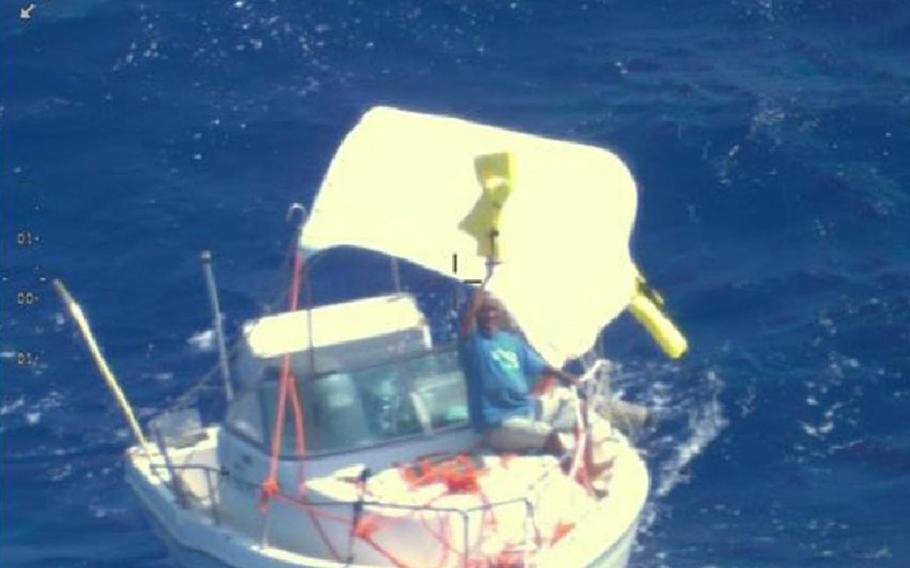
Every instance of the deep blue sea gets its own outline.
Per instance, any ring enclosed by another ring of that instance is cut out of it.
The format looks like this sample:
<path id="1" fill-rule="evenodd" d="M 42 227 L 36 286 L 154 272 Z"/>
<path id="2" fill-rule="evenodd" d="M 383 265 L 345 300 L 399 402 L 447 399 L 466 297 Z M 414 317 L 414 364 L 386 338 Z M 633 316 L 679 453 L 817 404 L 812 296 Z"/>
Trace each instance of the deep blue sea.
<path id="1" fill-rule="evenodd" d="M 86 310 L 110 363 L 143 419 L 184 391 L 213 363 L 210 314 L 198 257 L 210 248 L 230 328 L 262 312 L 281 291 L 292 229 L 283 216 L 293 200 L 309 204 L 338 142 L 364 111 L 377 103 L 444 114 L 611 148 L 626 160 L 639 182 L 640 200 L 633 254 L 690 340 L 691 352 L 679 362 L 666 361 L 643 331 L 624 315 L 604 336 L 606 352 L 623 365 L 618 389 L 657 410 L 659 421 L 640 441 L 653 476 L 651 496 L 632 561 L 634 567 L 910 566 L 910 4 L 899 0 L 440 1 L 436 2 L 320 1 L 35 0 L 28 19 L 19 18 L 24 2 L 3 1 L 0 32 L 0 566 L 7 567 L 166 567 L 171 562 L 123 480 L 122 454 L 130 435 L 49 283 L 61 277 Z M 317 302 L 388 290 L 390 275 L 370 259 L 359 273 L 343 260 L 322 265 L 314 292 Z M 432 300 L 435 280 L 412 270 L 405 275 L 408 288 Z"/>

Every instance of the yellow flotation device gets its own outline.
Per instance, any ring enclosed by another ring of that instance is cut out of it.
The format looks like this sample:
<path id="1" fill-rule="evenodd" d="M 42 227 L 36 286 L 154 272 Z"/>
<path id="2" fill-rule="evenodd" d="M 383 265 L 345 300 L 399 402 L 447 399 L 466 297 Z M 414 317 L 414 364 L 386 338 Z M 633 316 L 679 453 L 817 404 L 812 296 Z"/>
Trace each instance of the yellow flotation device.
<path id="1" fill-rule="evenodd" d="M 663 308 L 664 304 L 662 297 L 648 285 L 643 276 L 639 273 L 636 277 L 636 290 L 628 306 L 629 312 L 643 325 L 665 353 L 671 358 L 675 359 L 681 357 L 688 349 L 687 341 L 680 331 L 669 318 Z"/>
<path id="2" fill-rule="evenodd" d="M 500 252 L 497 241 L 501 212 L 504 204 L 508 198 L 514 185 L 512 161 L 511 153 L 503 152 L 475 157 L 475 170 L 482 189 L 481 195 L 470 212 L 459 225 L 460 228 L 478 240 L 477 253 L 495 262 L 500 262 Z"/>

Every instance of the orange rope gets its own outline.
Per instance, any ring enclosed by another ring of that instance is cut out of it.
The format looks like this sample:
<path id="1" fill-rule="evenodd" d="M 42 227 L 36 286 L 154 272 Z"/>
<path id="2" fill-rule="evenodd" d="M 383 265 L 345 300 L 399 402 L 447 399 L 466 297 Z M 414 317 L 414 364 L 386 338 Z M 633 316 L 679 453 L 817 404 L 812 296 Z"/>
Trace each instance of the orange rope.
<path id="1" fill-rule="evenodd" d="M 295 506 L 306 512 L 326 518 L 330 520 L 347 524 L 349 521 L 348 517 L 321 510 L 316 506 L 294 499 L 282 494 L 276 494 L 275 498 Z"/>
<path id="2" fill-rule="evenodd" d="M 303 413 L 298 394 L 296 381 L 290 370 L 290 354 L 285 354 L 282 369 L 283 380 L 287 374 L 294 417 L 295 435 L 295 444 L 301 467 L 300 474 L 303 478 L 303 459 L 305 455 L 305 443 L 303 419 Z M 290 293 L 290 312 L 296 311 L 298 305 L 299 289 L 303 267 L 303 258 L 298 248 L 295 254 L 294 265 L 294 271 Z"/>
<path id="3" fill-rule="evenodd" d="M 292 410 L 294 415 L 295 445 L 299 462 L 299 490 L 301 494 L 305 493 L 306 487 L 305 483 L 304 460 L 306 447 L 303 411 L 299 398 L 296 381 L 291 372 L 291 353 L 285 353 L 282 358 L 282 363 L 275 421 L 273 432 L 268 477 L 264 480 L 259 505 L 261 511 L 266 512 L 272 498 L 278 497 L 294 503 L 306 511 L 326 547 L 336 561 L 340 561 L 340 556 L 328 537 L 317 515 L 332 517 L 332 515 L 300 502 L 288 499 L 280 494 L 278 479 L 278 467 L 285 416 L 285 410 L 290 393 Z M 289 312 L 297 311 L 299 292 L 303 262 L 303 256 L 298 248 L 295 252 L 291 287 L 289 291 Z M 337 517 L 333 520 L 348 521 L 343 517 Z"/>
<path id="4" fill-rule="evenodd" d="M 358 537 L 388 559 L 392 564 L 398 568 L 411 568 L 396 557 L 389 551 L 373 540 L 371 536 L 365 534 L 363 535 L 358 535 Z"/>
<path id="5" fill-rule="evenodd" d="M 280 378 L 275 420 L 272 435 L 272 441 L 268 475 L 262 486 L 262 492 L 260 500 L 260 508 L 263 512 L 269 501 L 278 491 L 277 473 L 278 469 L 278 457 L 280 452 L 284 419 L 284 412 L 287 398 L 289 358 L 286 354 L 282 364 L 282 372 Z"/>
<path id="6" fill-rule="evenodd" d="M 295 378 L 292 374 L 289 382 L 290 394 L 290 398 L 294 415 L 295 439 L 296 450 L 299 460 L 298 482 L 299 486 L 298 490 L 301 495 L 305 493 L 306 489 L 306 479 L 304 469 L 304 460 L 306 449 L 303 410 L 300 402 Z"/>
<path id="7" fill-rule="evenodd" d="M 277 401 L 275 422 L 273 431 L 269 470 L 268 478 L 264 484 L 264 494 L 266 484 L 277 484 L 278 457 L 280 453 L 284 420 L 284 415 L 290 380 L 290 354 L 286 352 L 282 358 L 282 365 L 279 384 L 278 401 Z M 297 306 L 299 292 L 300 274 L 302 267 L 302 256 L 298 248 L 295 254 L 291 288 L 289 292 L 289 304 L 290 311 L 295 311 Z"/>
<path id="8" fill-rule="evenodd" d="M 454 548 L 449 541 L 430 529 L 428 525 L 426 525 L 428 530 L 433 536 L 438 538 L 443 544 L 443 550 L 436 568 L 442 568 L 445 564 Z M 450 533 L 449 524 L 447 516 L 441 516 L 437 513 L 439 525 L 439 533 Z"/>

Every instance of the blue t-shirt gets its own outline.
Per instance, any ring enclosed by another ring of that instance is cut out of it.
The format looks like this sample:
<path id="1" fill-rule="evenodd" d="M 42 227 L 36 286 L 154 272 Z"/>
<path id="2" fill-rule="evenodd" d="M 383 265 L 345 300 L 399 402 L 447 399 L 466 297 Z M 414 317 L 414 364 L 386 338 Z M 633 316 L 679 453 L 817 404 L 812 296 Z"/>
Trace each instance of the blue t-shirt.
<path id="1" fill-rule="evenodd" d="M 532 412 L 529 383 L 539 377 L 547 366 L 543 359 L 518 336 L 502 331 L 497 331 L 488 339 L 474 329 L 470 335 L 459 342 L 459 356 L 467 381 L 467 391 L 470 419 L 475 430 L 484 431 L 499 424 L 508 417 L 517 415 L 530 416 Z"/>

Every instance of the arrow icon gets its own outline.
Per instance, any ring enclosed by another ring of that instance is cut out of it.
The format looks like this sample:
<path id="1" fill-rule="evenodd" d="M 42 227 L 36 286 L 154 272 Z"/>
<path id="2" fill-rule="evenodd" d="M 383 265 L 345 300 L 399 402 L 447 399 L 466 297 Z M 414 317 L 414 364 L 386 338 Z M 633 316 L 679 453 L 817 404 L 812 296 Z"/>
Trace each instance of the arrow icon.
<path id="1" fill-rule="evenodd" d="M 31 18 L 31 12 L 37 7 L 33 2 L 26 7 L 20 8 L 20 19 L 27 20 Z"/>

